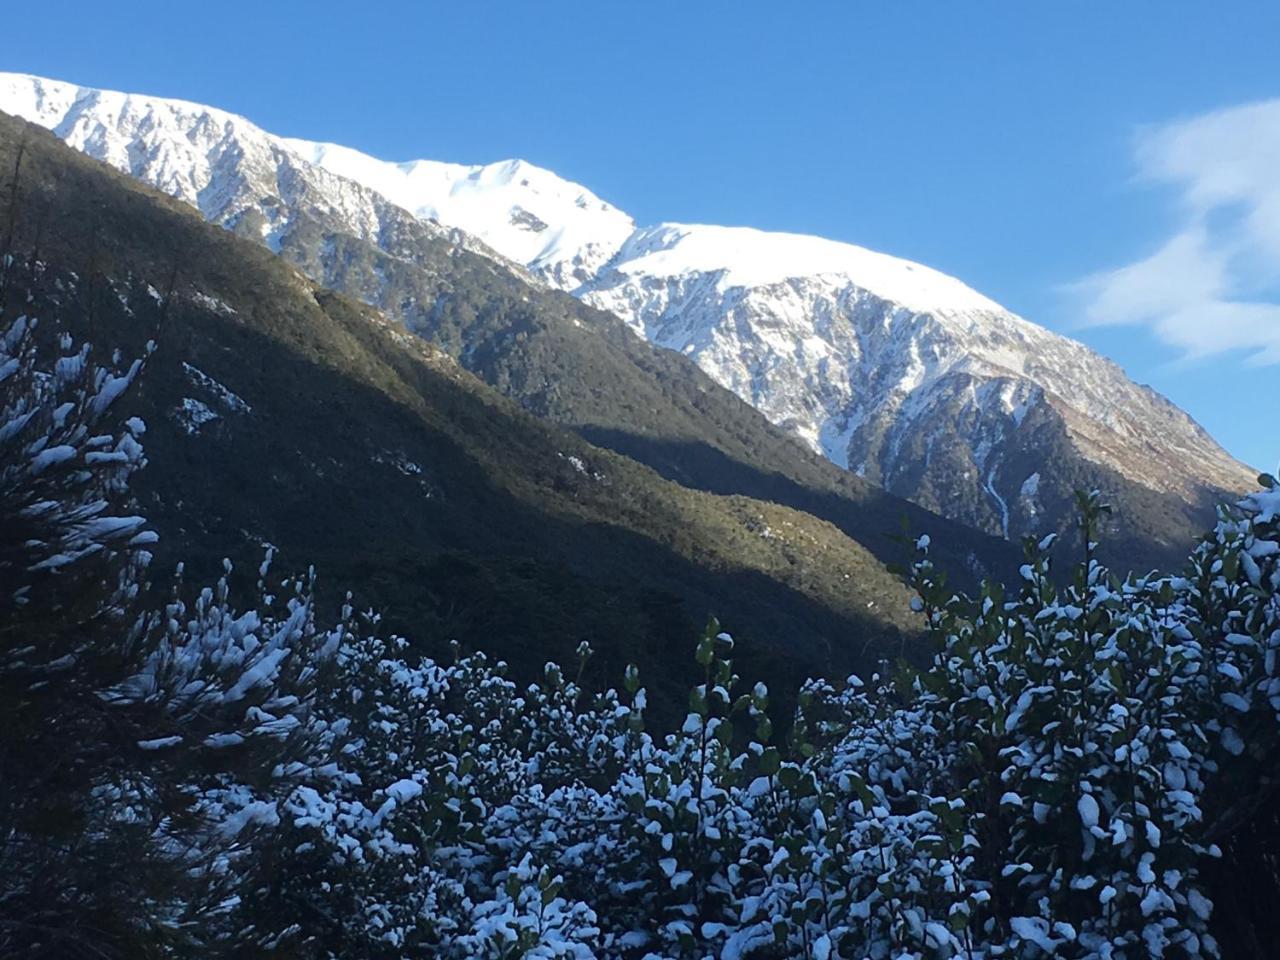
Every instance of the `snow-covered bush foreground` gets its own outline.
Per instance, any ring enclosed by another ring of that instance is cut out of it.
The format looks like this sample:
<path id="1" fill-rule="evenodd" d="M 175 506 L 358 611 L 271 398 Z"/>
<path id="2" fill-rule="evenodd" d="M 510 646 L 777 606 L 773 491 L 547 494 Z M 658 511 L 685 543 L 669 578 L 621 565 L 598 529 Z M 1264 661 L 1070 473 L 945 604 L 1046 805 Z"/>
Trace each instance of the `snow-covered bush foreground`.
<path id="1" fill-rule="evenodd" d="M 380 636 L 375 615 L 318 627 L 306 583 L 269 587 L 265 565 L 255 610 L 235 612 L 225 583 L 192 595 L 180 582 L 163 610 L 147 609 L 145 523 L 127 509 L 127 475 L 141 463 L 142 423 L 109 424 L 111 404 L 140 368 L 100 369 L 67 341 L 51 367 L 39 365 L 25 319 L 7 328 L 0 356 L 0 955 L 48 956 L 830 958 L 1214 956 L 1213 898 L 1203 871 L 1257 811 L 1280 738 L 1280 489 L 1273 483 L 1227 510 L 1180 575 L 1117 582 L 1089 556 L 1058 580 L 1050 574 L 1050 541 L 1029 544 L 1019 583 L 958 597 L 929 562 L 926 537 L 910 575 L 936 655 L 928 667 L 804 687 L 794 717 L 770 718 L 768 689 L 737 682 L 730 638 L 712 624 L 694 650 L 705 680 L 690 692 L 687 720 L 671 734 L 647 729 L 642 678 L 629 670 L 619 689 L 592 694 L 552 663 L 536 686 L 519 686 L 480 653 L 439 664 L 410 657 L 405 640 Z M 1104 507 L 1091 495 L 1080 499 L 1087 543 Z"/>
<path id="2" fill-rule="evenodd" d="M 762 957 L 1107 957 L 1214 956 L 1210 896 L 1200 879 L 1201 865 L 1217 855 L 1212 818 L 1277 743 L 1280 492 L 1274 485 L 1227 512 L 1181 576 L 1118 583 L 1088 557 L 1060 588 L 1049 579 L 1048 542 L 1030 543 L 1020 585 L 954 597 L 929 563 L 925 538 L 912 575 L 938 654 L 927 669 L 843 684 L 809 683 L 785 741 L 774 737 L 764 685 L 739 691 L 730 658 L 732 640 L 711 628 L 695 652 L 706 673 L 680 731 L 662 736 L 644 730 L 644 692 L 633 673 L 620 691 L 590 697 L 549 664 L 545 683 L 521 690 L 478 654 L 452 665 L 403 663 L 398 643 L 363 638 L 341 648 L 341 680 L 321 710 L 353 723 L 353 747 L 344 762 L 360 779 L 293 798 L 278 833 L 283 856 L 270 867 L 291 877 L 288 892 L 258 902 L 268 943 L 285 920 L 331 955 Z M 1103 508 L 1093 496 L 1080 503 L 1090 532 Z M 327 906 L 334 926 L 323 931 L 304 920 Z"/>

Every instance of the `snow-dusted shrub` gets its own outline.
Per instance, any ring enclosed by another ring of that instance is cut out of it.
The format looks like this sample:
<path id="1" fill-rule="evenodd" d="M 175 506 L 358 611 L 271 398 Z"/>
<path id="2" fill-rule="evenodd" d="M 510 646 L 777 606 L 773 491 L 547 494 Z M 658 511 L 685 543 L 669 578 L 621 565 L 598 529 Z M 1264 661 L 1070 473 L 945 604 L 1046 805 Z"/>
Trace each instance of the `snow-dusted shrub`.
<path id="1" fill-rule="evenodd" d="M 317 629 L 304 591 L 279 604 L 264 596 L 257 611 L 234 612 L 224 581 L 187 604 L 179 588 L 169 606 L 152 613 L 143 579 L 154 537 L 128 499 L 127 477 L 142 465 L 142 421 L 112 417 L 115 404 L 140 373 L 142 361 L 96 366 L 89 348 L 55 335 L 56 358 L 44 364 L 31 318 L 9 320 L 0 339 L 0 954 L 38 957 L 125 956 L 214 939 L 231 902 L 254 826 L 276 821 L 275 803 L 296 784 L 338 773 L 324 768 L 341 731 L 310 713 L 319 667 L 338 645 L 339 633 Z M 6 259 L 5 275 L 21 268 Z"/>
<path id="2" fill-rule="evenodd" d="M 1214 838 L 1240 807 L 1222 798 L 1257 774 L 1277 745 L 1277 491 L 1269 489 L 1224 512 L 1214 536 L 1198 548 L 1185 576 L 1116 581 L 1088 553 L 1059 586 L 1050 569 L 1051 540 L 1030 543 L 1017 588 L 986 587 L 976 598 L 954 594 L 929 561 L 926 537 L 911 576 L 937 654 L 929 665 L 835 685 L 817 680 L 805 685 L 785 739 L 776 736 L 763 683 L 742 692 L 731 662 L 732 640 L 712 624 L 694 652 L 704 672 L 680 729 L 661 735 L 647 731 L 639 676 L 629 669 L 620 690 L 589 696 L 550 664 L 542 683 L 522 687 L 506 678 L 503 665 L 474 654 L 447 664 L 409 661 L 404 642 L 346 636 L 338 655 L 343 673 L 319 706 L 329 724 L 348 723 L 351 741 L 340 763 L 350 775 L 286 804 L 270 864 L 292 876 L 294 910 L 269 907 L 287 933 L 269 943 L 302 945 L 321 956 L 858 957 L 1159 957 L 1216 955 L 1203 867 L 1220 853 Z M 1081 501 L 1088 544 L 1103 507 L 1094 496 Z"/>
<path id="3" fill-rule="evenodd" d="M 1197 865 L 1210 852 L 1202 842 L 1203 794 L 1213 766 L 1204 725 L 1206 669 L 1203 647 L 1171 607 L 1174 590 L 1168 582 L 1117 582 L 1088 553 L 1065 587 L 1056 586 L 1049 575 L 1048 540 L 1029 546 L 1016 599 L 988 586 L 976 600 L 950 596 L 925 559 L 916 565 L 915 578 L 924 610 L 942 647 L 932 668 L 917 678 L 936 728 L 946 731 L 950 761 L 931 776 L 931 789 L 963 797 L 978 844 L 973 873 L 990 896 L 971 934 L 989 943 L 1062 956 L 1131 956 L 1212 953 L 1206 900 L 1198 888 Z M 1086 544 L 1091 542 L 1101 506 L 1094 497 L 1082 500 Z"/>
<path id="4" fill-rule="evenodd" d="M 1210 900 L 1201 871 L 1220 851 L 1213 840 L 1224 813 L 1213 795 L 1232 764 L 1264 763 L 1276 743 L 1275 490 L 1265 490 L 1225 513 L 1213 537 L 1196 550 L 1187 575 L 1117 582 L 1088 553 L 1060 586 L 1051 577 L 1051 539 L 1032 544 L 1015 590 L 992 585 L 973 598 L 954 594 L 928 560 L 926 538 L 912 580 L 938 653 L 929 666 L 837 687 L 818 681 L 806 686 L 785 742 L 775 742 L 764 685 L 739 693 L 730 658 L 732 641 L 712 626 L 695 653 L 705 672 L 681 729 L 658 737 L 644 729 L 644 691 L 630 671 L 622 692 L 558 699 L 559 679 L 520 692 L 480 657 L 454 667 L 422 666 L 437 681 L 428 685 L 396 659 L 380 665 L 387 676 L 409 676 L 430 720 L 412 738 L 416 763 L 384 769 L 376 782 L 388 783 L 407 772 L 457 818 L 458 832 L 439 831 L 440 813 L 416 816 L 439 837 L 414 851 L 455 883 L 458 907 L 437 949 L 571 950 L 551 933 L 544 941 L 506 884 L 511 864 L 539 864 L 548 904 L 582 906 L 572 948 L 603 956 L 667 957 L 1214 956 Z M 1104 508 L 1095 496 L 1081 499 L 1087 544 Z M 376 754 L 396 757 L 397 722 Z M 433 755 L 449 774 L 428 773 Z M 500 937 L 488 921 L 505 917 Z"/>

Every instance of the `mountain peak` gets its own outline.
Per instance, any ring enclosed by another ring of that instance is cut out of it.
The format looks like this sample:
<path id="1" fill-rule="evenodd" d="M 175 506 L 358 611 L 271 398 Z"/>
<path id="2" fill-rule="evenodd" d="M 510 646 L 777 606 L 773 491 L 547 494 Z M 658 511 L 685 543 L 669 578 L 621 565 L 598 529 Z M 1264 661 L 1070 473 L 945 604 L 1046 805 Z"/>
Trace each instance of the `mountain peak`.
<path id="1" fill-rule="evenodd" d="M 518 158 L 481 165 L 466 165 L 427 160 L 389 163 L 348 147 L 283 138 L 279 142 L 310 163 L 369 188 L 414 215 L 463 230 L 511 260 L 534 269 L 555 286 L 575 286 L 606 262 L 635 228 L 631 218 L 590 191 L 547 170 Z"/>
<path id="2" fill-rule="evenodd" d="M 694 224 L 666 223 L 636 231 L 619 252 L 615 269 L 625 273 L 668 278 L 697 273 L 716 273 L 723 287 L 761 287 L 800 278 L 823 275 L 840 277 L 882 298 L 914 311 L 1003 310 L 1000 306 L 958 280 L 923 265 L 850 244 L 808 235 L 766 231 L 753 228 Z"/>

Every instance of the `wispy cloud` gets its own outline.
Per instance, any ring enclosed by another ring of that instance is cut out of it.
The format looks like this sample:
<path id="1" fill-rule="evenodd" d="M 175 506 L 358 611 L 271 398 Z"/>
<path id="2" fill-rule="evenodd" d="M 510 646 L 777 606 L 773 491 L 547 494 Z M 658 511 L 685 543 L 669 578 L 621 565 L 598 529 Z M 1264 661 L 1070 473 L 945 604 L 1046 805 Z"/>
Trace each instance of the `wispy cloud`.
<path id="1" fill-rule="evenodd" d="M 1085 321 L 1092 325 L 1117 324 L 1143 325 L 1191 359 L 1237 350 L 1246 350 L 1251 363 L 1280 364 L 1280 99 L 1221 110 L 1186 120 L 1144 128 L 1136 137 L 1135 158 L 1142 181 L 1174 187 L 1177 196 L 1176 229 L 1150 257 L 1087 277 L 1070 287 L 1083 300 Z"/>

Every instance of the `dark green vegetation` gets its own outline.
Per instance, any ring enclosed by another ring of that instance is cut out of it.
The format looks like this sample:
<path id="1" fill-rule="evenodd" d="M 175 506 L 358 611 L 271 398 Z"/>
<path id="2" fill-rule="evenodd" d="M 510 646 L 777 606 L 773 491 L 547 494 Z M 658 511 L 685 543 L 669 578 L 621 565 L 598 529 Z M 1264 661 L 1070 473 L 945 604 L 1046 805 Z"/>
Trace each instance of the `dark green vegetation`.
<path id="1" fill-rule="evenodd" d="M 904 448 L 901 462 L 913 465 L 882 486 L 832 464 L 712 380 L 686 356 L 648 344 L 614 315 L 590 307 L 567 294 L 528 282 L 521 267 L 478 253 L 451 233 L 427 225 L 385 202 L 376 202 L 384 228 L 370 239 L 351 236 L 349 223 L 290 183 L 292 220 L 271 235 L 280 255 L 317 282 L 377 307 L 455 358 L 461 365 L 535 415 L 571 427 L 594 444 L 619 451 L 687 487 L 775 501 L 829 520 L 884 559 L 898 560 L 881 532 L 898 527 L 905 513 L 910 529 L 937 531 L 949 566 L 972 586 L 982 574 L 1004 575 L 999 551 L 962 525 L 943 525 L 930 513 L 973 519 L 973 527 L 998 532 L 1001 518 L 990 496 L 974 478 L 983 472 L 970 450 L 967 399 L 986 382 L 957 373 L 934 420 L 954 427 L 955 438 L 915 435 Z M 1028 412 L 1031 420 L 1019 443 L 1006 445 L 1002 476 L 1023 477 L 1040 472 L 1039 517 L 1028 517 L 1016 490 L 1005 490 L 1015 528 L 1061 533 L 1064 556 L 1075 548 L 1074 491 L 1104 489 L 1115 511 L 1108 519 L 1103 555 L 1117 570 L 1174 566 L 1212 521 L 1214 504 L 1241 491 L 1204 488 L 1195 504 L 1161 494 L 1080 453 L 1060 412 L 1043 401 Z M 251 211 L 229 225 L 247 239 L 263 243 L 264 222 Z M 924 507 L 904 507 L 903 495 Z"/>
<path id="2" fill-rule="evenodd" d="M 610 671 L 632 658 L 664 675 L 672 648 L 715 611 L 753 643 L 749 672 L 797 678 L 899 654 L 911 629 L 905 590 L 884 566 L 900 549 L 887 535 L 906 527 L 951 533 L 961 570 L 1001 563 L 1004 545 L 946 522 L 842 475 L 843 488 L 822 486 L 825 467 L 770 427 L 747 407 L 704 379 L 680 379 L 631 334 L 582 332 L 573 349 L 555 339 L 573 324 L 545 324 L 543 311 L 511 307 L 510 278 L 479 257 L 466 296 L 514 343 L 492 351 L 493 379 L 522 380 L 518 357 L 571 357 L 590 346 L 599 354 L 544 374 L 541 409 L 531 388 L 516 392 L 537 412 L 555 413 L 554 397 L 599 398 L 600 417 L 585 433 L 650 460 L 686 485 L 538 419 L 491 390 L 448 357 L 361 304 L 320 288 L 264 249 L 206 224 L 191 210 L 63 146 L 41 129 L 0 117 L 3 219 L 18 261 L 42 263 L 7 300 L 6 317 L 25 311 L 136 355 L 148 338 L 159 344 L 129 408 L 146 420 L 149 465 L 133 486 L 161 538 L 159 561 L 187 560 L 196 575 L 211 572 L 223 556 L 253 564 L 267 542 L 280 547 L 284 566 L 317 565 L 322 596 L 336 601 L 339 584 L 413 636 L 501 653 L 525 673 L 590 638 Z M 626 353 L 631 394 L 626 407 L 615 407 L 605 385 L 621 378 Z M 704 492 L 699 485 L 807 505 L 816 516 L 755 499 Z M 696 432 L 705 406 L 706 434 Z"/>
<path id="3" fill-rule="evenodd" d="M 537 417 L 570 427 L 595 445 L 624 454 L 685 487 L 776 502 L 831 522 L 886 563 L 901 562 L 901 551 L 884 533 L 906 529 L 936 533 L 957 576 L 973 584 L 981 575 L 1007 573 L 1017 550 L 919 507 L 824 459 L 708 376 L 689 358 L 646 342 L 612 314 L 589 307 L 568 294 L 528 283 L 521 268 L 483 255 L 383 201 L 377 205 L 386 228 L 372 241 L 347 234 L 331 211 L 302 197 L 295 200 L 296 215 L 279 236 L 271 234 L 281 256 L 325 287 L 338 290 L 378 308 L 448 354 L 469 371 Z M 247 214 L 231 226 L 235 232 L 260 244 L 263 240 L 262 219 Z M 1194 537 L 1186 530 L 1181 553 Z"/>

